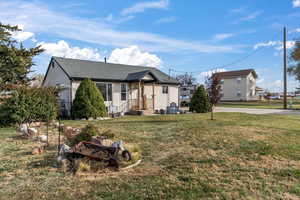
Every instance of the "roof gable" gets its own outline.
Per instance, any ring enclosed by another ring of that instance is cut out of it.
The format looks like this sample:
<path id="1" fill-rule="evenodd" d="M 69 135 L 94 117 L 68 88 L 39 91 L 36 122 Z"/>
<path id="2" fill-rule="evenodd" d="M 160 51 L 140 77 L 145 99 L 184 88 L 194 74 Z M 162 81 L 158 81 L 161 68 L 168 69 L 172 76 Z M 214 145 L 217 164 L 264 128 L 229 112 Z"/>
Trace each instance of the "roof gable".
<path id="1" fill-rule="evenodd" d="M 246 69 L 244 70 L 229 71 L 223 72 L 218 72 L 213 74 L 216 75 L 217 75 L 221 77 L 222 78 L 227 78 L 240 76 L 244 77 L 242 76 L 247 76 L 252 73 L 255 79 L 256 78 L 258 77 L 254 69 Z"/>
<path id="2" fill-rule="evenodd" d="M 79 79 L 88 78 L 96 80 L 119 81 L 133 81 L 142 79 L 145 75 L 150 74 L 157 82 L 162 83 L 179 84 L 177 81 L 161 71 L 155 68 L 150 67 L 134 66 L 130 65 L 116 64 L 101 62 L 83 60 L 66 58 L 56 57 L 52 57 L 66 73 L 73 79 Z"/>

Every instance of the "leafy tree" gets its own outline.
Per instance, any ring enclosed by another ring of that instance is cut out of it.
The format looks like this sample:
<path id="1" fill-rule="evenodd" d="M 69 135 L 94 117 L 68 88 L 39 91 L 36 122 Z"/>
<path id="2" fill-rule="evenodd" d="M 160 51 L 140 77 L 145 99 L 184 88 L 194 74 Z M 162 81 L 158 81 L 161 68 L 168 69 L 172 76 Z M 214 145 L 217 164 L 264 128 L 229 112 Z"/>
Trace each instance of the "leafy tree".
<path id="1" fill-rule="evenodd" d="M 58 113 L 58 105 L 56 95 L 56 89 L 51 87 L 47 88 L 43 87 L 43 88 L 20 86 L 13 88 L 10 98 L 4 99 L 3 105 L 2 103 L 1 107 L 0 116 L 1 125 L 5 126 L 17 123 L 19 125 L 23 123 L 31 123 L 37 121 L 46 121 L 51 120 L 56 118 Z"/>
<path id="2" fill-rule="evenodd" d="M 292 51 L 290 55 L 290 58 L 293 62 L 294 60 L 295 65 L 288 68 L 288 70 L 289 74 L 295 76 L 296 80 L 300 81 L 300 42 L 296 42 L 295 47 Z"/>
<path id="3" fill-rule="evenodd" d="M 84 79 L 81 83 L 76 92 L 76 93 L 72 108 L 72 116 L 75 118 L 84 118 L 88 119 L 90 117 L 96 118 L 101 116 L 102 117 L 106 115 L 106 108 L 105 106 L 103 97 L 101 93 L 94 82 L 89 79 Z"/>
<path id="4" fill-rule="evenodd" d="M 176 80 L 178 81 L 183 85 L 191 85 L 195 84 L 196 80 L 196 78 L 191 74 L 186 73 L 181 75 L 176 76 Z"/>
<path id="5" fill-rule="evenodd" d="M 212 105 L 211 112 L 211 120 L 215 119 L 213 114 L 214 108 L 220 100 L 221 98 L 221 93 L 220 95 L 221 87 L 221 78 L 217 74 L 213 74 L 209 79 L 208 77 L 207 84 L 209 93 L 210 101 Z"/>
<path id="6" fill-rule="evenodd" d="M 209 97 L 203 85 L 200 85 L 197 89 L 193 96 L 192 96 L 190 108 L 190 109 L 193 113 L 194 111 L 198 113 L 206 113 L 211 111 L 211 104 L 209 100 Z"/>
<path id="7" fill-rule="evenodd" d="M 31 80 L 27 75 L 31 72 L 31 68 L 34 64 L 33 61 L 33 57 L 44 51 L 40 46 L 28 49 L 23 47 L 22 43 L 18 43 L 17 41 L 12 38 L 12 33 L 21 30 L 16 26 L 5 25 L 0 22 L 0 91 L 6 90 L 10 89 L 10 86 L 16 84 L 26 84 Z"/>

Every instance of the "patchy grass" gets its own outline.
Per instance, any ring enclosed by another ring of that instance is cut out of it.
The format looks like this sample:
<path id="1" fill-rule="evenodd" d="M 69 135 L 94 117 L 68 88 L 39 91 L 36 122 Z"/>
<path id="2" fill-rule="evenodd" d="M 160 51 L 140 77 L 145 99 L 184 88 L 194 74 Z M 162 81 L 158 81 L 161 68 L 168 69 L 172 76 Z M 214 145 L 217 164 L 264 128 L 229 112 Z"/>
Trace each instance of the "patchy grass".
<path id="1" fill-rule="evenodd" d="M 243 108 L 249 108 L 268 109 L 283 109 L 283 100 L 271 100 L 270 102 L 266 101 L 248 102 L 221 102 L 217 105 L 220 107 L 224 107 Z M 288 105 L 291 101 L 292 103 L 292 109 L 300 109 L 300 101 L 299 99 L 295 99 L 293 100 L 288 100 Z"/>
<path id="2" fill-rule="evenodd" d="M 86 172 L 75 176 L 55 168 L 56 144 L 56 132 L 52 130 L 52 139 L 50 145 L 45 154 L 39 155 L 31 155 L 32 148 L 37 145 L 37 141 L 20 139 L 12 128 L 0 129 L 0 199 L 267 199 L 297 199 L 300 195 L 300 128 L 298 116 L 266 115 L 251 115 L 239 113 L 216 113 L 216 121 L 209 120 L 209 114 L 201 114 L 154 116 L 137 117 L 131 116 L 105 121 L 63 121 L 64 124 L 76 127 L 83 127 L 88 123 L 92 123 L 99 127 L 110 129 L 117 137 L 138 146 L 129 147 L 133 150 L 141 152 L 143 161 L 139 166 L 128 170 L 116 172 L 106 170 L 102 173 L 87 173 L 89 166 L 81 165 L 81 171 Z"/>

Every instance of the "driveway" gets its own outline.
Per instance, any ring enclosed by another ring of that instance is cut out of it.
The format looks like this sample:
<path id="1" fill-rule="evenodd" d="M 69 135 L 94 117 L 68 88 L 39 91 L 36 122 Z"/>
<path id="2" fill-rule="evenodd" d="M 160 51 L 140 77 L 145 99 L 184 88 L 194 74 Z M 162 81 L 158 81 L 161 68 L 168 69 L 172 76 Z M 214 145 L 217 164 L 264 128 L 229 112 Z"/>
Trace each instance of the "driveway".
<path id="1" fill-rule="evenodd" d="M 236 112 L 252 114 L 275 114 L 292 115 L 300 115 L 300 111 L 295 110 L 291 110 L 275 109 L 261 109 L 243 108 L 239 108 L 221 107 L 216 107 L 215 110 L 215 112 Z"/>

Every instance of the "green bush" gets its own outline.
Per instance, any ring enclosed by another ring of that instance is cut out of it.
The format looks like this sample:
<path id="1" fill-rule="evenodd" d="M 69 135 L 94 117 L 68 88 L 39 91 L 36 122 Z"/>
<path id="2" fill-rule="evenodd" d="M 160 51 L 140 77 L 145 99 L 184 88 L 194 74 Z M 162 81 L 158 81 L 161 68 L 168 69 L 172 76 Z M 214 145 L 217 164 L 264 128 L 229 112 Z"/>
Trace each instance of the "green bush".
<path id="1" fill-rule="evenodd" d="M 89 123 L 86 127 L 81 130 L 81 132 L 69 141 L 70 145 L 72 146 L 79 143 L 80 142 L 85 141 L 89 141 L 91 140 L 93 136 L 99 136 L 100 134 L 100 130 L 94 125 L 90 124 Z"/>
<path id="2" fill-rule="evenodd" d="M 75 118 L 87 118 L 85 119 L 92 117 L 94 118 L 106 116 L 106 108 L 105 106 L 103 97 L 101 93 L 94 82 L 93 83 L 90 79 L 86 79 L 81 82 L 81 83 L 78 89 L 77 89 L 75 97 L 72 108 L 72 116 Z"/>
<path id="3" fill-rule="evenodd" d="M 4 100 L 4 101 L 0 108 L 1 109 L 0 120 L 2 126 L 6 126 L 14 124 L 31 123 L 37 121 L 44 121 L 51 120 L 56 118 L 58 113 L 58 104 L 56 96 L 56 89 L 49 87 L 50 88 L 43 87 L 39 88 L 35 87 L 30 87 L 22 86 L 14 89 L 10 97 Z"/>
<path id="4" fill-rule="evenodd" d="M 209 99 L 208 95 L 203 85 L 200 85 L 197 89 L 192 97 L 190 105 L 190 111 L 200 113 L 206 113 L 211 111 L 212 106 Z"/>

